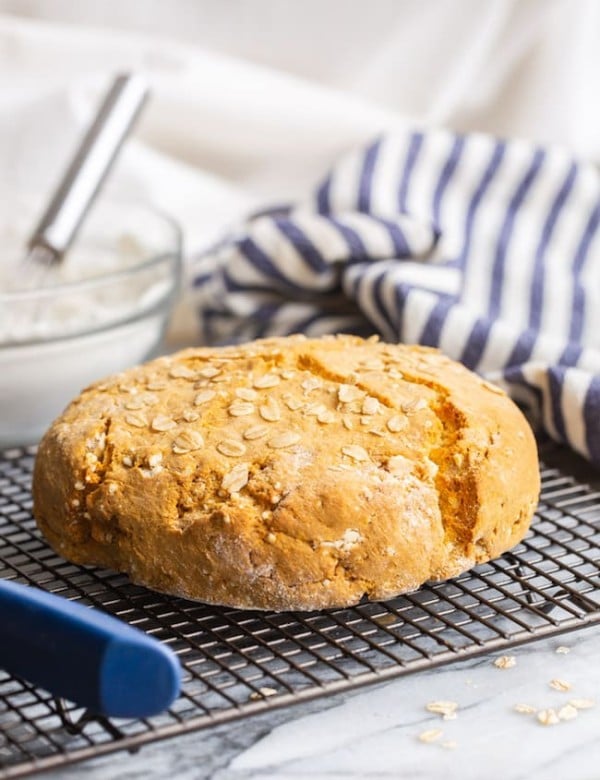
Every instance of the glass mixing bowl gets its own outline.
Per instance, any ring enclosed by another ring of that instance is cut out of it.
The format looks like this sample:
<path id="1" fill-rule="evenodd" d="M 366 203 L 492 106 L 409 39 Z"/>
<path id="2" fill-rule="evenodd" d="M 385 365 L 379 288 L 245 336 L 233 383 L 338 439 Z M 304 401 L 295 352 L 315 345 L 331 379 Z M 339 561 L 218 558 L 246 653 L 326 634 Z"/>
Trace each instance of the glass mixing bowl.
<path id="1" fill-rule="evenodd" d="M 25 273 L 14 262 L 21 240 L 2 249 L 4 281 L 0 277 L 0 448 L 36 443 L 51 422 L 84 387 L 101 377 L 120 371 L 145 360 L 158 351 L 179 285 L 181 270 L 181 236 L 178 226 L 168 217 L 148 207 L 118 202 L 108 202 L 96 206 L 76 244 L 59 267 L 42 273 L 28 267 Z M 15 284 L 14 273 L 25 274 Z"/>

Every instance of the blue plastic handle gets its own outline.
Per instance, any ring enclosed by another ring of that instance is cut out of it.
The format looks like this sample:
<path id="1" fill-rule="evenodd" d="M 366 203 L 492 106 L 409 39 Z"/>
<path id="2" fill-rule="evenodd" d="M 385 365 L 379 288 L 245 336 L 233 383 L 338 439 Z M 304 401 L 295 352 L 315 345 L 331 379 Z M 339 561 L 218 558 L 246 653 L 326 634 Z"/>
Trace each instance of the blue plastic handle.
<path id="1" fill-rule="evenodd" d="M 167 708 L 179 694 L 181 669 L 174 653 L 154 639 L 113 617 L 35 588 L 0 579 L 0 667 L 96 713 L 112 717 L 146 717 L 157 714 Z"/>

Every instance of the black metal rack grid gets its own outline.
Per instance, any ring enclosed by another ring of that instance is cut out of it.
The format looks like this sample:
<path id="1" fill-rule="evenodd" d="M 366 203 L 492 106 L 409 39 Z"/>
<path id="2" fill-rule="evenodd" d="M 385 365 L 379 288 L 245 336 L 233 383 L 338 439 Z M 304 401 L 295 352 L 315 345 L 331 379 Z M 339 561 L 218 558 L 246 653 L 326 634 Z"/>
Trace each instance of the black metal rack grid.
<path id="1" fill-rule="evenodd" d="M 526 540 L 510 553 L 463 576 L 384 603 L 363 603 L 353 608 L 301 614 L 258 613 L 211 607 L 175 598 L 166 597 L 129 583 L 126 577 L 113 572 L 80 568 L 61 559 L 42 540 L 31 517 L 30 475 L 35 451 L 14 450 L 0 455 L 0 577 L 25 582 L 112 613 L 169 644 L 179 656 L 185 673 L 182 693 L 169 712 L 150 720 L 110 721 L 83 713 L 71 704 L 54 700 L 48 693 L 0 671 L 0 777 L 15 777 L 125 748 L 134 749 L 148 742 L 282 706 L 488 652 L 496 651 L 600 621 L 600 492 L 591 472 L 576 476 L 561 463 L 561 450 L 549 448 L 541 465 L 543 488 L 536 520 Z"/>

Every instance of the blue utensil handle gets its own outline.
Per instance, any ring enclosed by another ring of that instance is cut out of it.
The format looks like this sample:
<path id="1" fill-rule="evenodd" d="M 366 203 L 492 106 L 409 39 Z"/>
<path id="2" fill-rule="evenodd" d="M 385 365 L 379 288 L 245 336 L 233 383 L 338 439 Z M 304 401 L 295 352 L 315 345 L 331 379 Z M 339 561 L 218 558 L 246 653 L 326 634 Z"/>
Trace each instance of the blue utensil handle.
<path id="1" fill-rule="evenodd" d="M 146 717 L 160 713 L 171 704 L 179 692 L 181 669 L 174 653 L 154 639 L 113 617 L 35 588 L 0 579 L 0 668 L 22 677 L 58 696 L 68 699 L 97 713 L 112 717 Z"/>

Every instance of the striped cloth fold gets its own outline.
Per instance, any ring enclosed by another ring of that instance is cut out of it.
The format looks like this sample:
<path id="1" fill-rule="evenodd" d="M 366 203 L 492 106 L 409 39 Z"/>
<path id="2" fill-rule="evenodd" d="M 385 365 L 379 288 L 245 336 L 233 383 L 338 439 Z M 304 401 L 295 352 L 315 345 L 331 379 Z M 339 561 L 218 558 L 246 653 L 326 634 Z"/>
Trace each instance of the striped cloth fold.
<path id="1" fill-rule="evenodd" d="M 540 147 L 524 141 L 505 141 L 478 134 L 459 136 L 442 130 L 389 135 L 342 158 L 306 202 L 252 216 L 237 234 L 197 262 L 193 288 L 205 342 L 220 343 L 298 332 L 314 335 L 333 332 L 379 333 L 384 340 L 433 345 L 504 388 L 552 438 L 565 443 L 600 466 L 600 177 L 593 165 L 575 161 L 562 149 Z"/>

